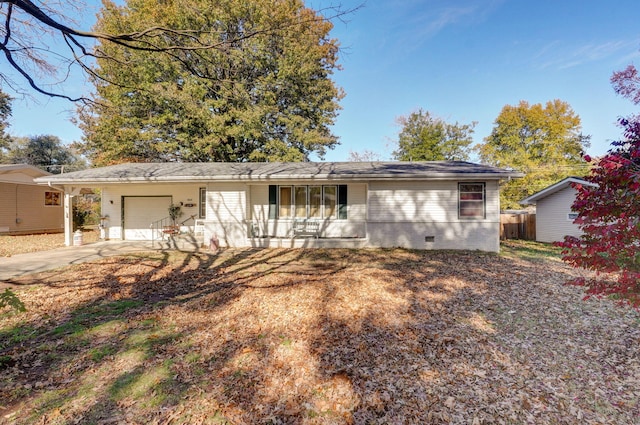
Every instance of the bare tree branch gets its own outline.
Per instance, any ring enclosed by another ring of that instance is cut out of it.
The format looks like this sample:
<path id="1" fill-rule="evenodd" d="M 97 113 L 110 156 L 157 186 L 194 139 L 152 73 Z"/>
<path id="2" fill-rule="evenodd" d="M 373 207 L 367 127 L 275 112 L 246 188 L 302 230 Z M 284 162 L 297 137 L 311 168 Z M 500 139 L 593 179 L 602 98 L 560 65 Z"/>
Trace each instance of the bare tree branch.
<path id="1" fill-rule="evenodd" d="M 91 40 L 113 43 L 129 49 L 166 54 L 183 63 L 181 53 L 212 49 L 223 50 L 230 46 L 263 34 L 274 33 L 288 29 L 293 25 L 305 25 L 312 21 L 337 19 L 342 20 L 348 15 L 353 13 L 362 6 L 344 10 L 336 5 L 322 10 L 321 14 L 305 22 L 287 23 L 270 28 L 251 31 L 221 40 L 210 41 L 212 35 L 220 35 L 219 31 L 171 28 L 160 26 L 153 26 L 132 32 L 116 34 L 80 30 L 64 23 L 55 17 L 61 15 L 43 2 L 36 2 L 29 0 L 0 0 L 0 17 L 4 17 L 4 25 L 0 29 L 2 40 L 0 47 L 8 63 L 28 84 L 34 91 L 47 96 L 61 98 L 74 102 L 93 102 L 90 98 L 82 96 L 74 97 L 53 90 L 45 89 L 44 85 L 57 86 L 66 81 L 73 66 L 78 66 L 85 75 L 110 83 L 92 69 L 91 64 L 93 59 L 99 58 L 118 61 L 98 50 L 91 44 Z M 69 52 L 68 57 L 46 48 L 37 47 L 28 42 L 31 38 L 38 41 L 35 28 L 41 33 L 49 32 L 52 40 L 57 34 L 63 40 Z M 67 73 L 58 81 L 51 84 L 44 84 L 35 78 L 38 71 L 53 75 L 62 67 L 49 62 L 53 54 L 67 64 Z M 0 79 L 12 87 L 19 87 L 7 73 L 0 71 Z M 23 18 L 18 18 L 16 12 L 23 13 Z M 14 27 L 22 29 L 22 33 L 14 31 Z"/>
<path id="2" fill-rule="evenodd" d="M 25 78 L 33 89 L 42 94 L 53 97 L 63 98 L 73 102 L 79 101 L 81 98 L 72 98 L 68 96 L 48 91 L 41 88 L 37 85 L 33 79 L 14 59 L 12 55 L 11 50 L 6 47 L 11 37 L 11 29 L 10 24 L 13 11 L 13 4 L 9 4 L 8 9 L 5 26 L 5 37 L 2 44 L 0 44 L 0 50 L 2 50 L 9 64 Z"/>

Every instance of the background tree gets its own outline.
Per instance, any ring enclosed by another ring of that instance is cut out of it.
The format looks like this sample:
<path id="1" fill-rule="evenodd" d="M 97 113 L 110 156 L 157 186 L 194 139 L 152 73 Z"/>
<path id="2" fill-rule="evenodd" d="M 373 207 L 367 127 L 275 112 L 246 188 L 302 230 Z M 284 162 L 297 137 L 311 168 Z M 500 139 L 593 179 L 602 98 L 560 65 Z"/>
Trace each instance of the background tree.
<path id="1" fill-rule="evenodd" d="M 469 124 L 449 124 L 439 118 L 434 117 L 427 111 L 420 109 L 407 116 L 402 116 L 397 119 L 398 124 L 402 127 L 398 137 L 398 149 L 392 153 L 395 160 L 405 161 L 468 160 L 472 141 L 472 136 L 476 122 Z"/>
<path id="2" fill-rule="evenodd" d="M 332 24 L 304 5 L 301 0 L 247 2 L 242 0 L 162 2 L 147 0 L 130 0 L 123 7 L 107 2 L 95 29 L 100 32 L 121 33 L 130 31 L 135 27 L 180 27 L 211 31 L 207 39 L 201 34 L 201 42 L 212 46 L 234 39 L 222 49 L 179 51 L 160 56 L 151 52 L 132 50 L 110 43 L 102 43 L 98 50 L 113 60 L 98 59 L 97 72 L 108 80 L 93 79 L 96 89 L 94 103 L 79 112 L 85 136 L 83 153 L 96 165 L 127 161 L 306 161 L 312 152 L 323 158 L 325 151 L 339 143 L 329 129 L 336 117 L 343 94 L 330 78 L 337 65 L 338 43 L 328 35 Z M 158 47 L 174 44 L 171 37 L 156 40 Z"/>
<path id="3" fill-rule="evenodd" d="M 366 149 L 360 152 L 353 151 L 349 150 L 349 155 L 347 160 L 351 162 L 374 162 L 381 161 L 382 157 L 380 153 Z"/>
<path id="4" fill-rule="evenodd" d="M 611 78 L 611 82 L 616 93 L 630 100 L 635 104 L 640 104 L 640 77 L 637 70 L 634 65 L 629 65 L 627 68 L 621 71 L 614 72 Z"/>
<path id="5" fill-rule="evenodd" d="M 570 176 L 583 176 L 589 168 L 582 158 L 583 151 L 589 146 L 590 136 L 586 136 L 581 133 L 581 120 L 568 103 L 560 100 L 548 101 L 545 106 L 541 104 L 530 105 L 525 101 L 521 101 L 517 106 L 506 105 L 501 111 L 495 122 L 491 133 L 478 148 L 481 161 L 488 164 L 505 168 L 511 168 L 526 173 L 525 177 L 506 183 L 501 190 L 501 207 L 505 209 L 520 208 L 520 200 L 563 178 Z"/>
<path id="6" fill-rule="evenodd" d="M 64 81 L 78 72 L 100 79 L 104 77 L 93 66 L 95 58 L 118 60 L 108 56 L 104 50 L 94 50 L 94 42 L 99 39 L 103 44 L 111 43 L 133 50 L 171 54 L 180 51 L 184 54 L 200 50 L 224 50 L 245 38 L 249 38 L 257 34 L 248 30 L 241 35 L 242 39 L 215 37 L 218 27 L 205 25 L 197 27 L 185 26 L 186 22 L 174 21 L 172 26 L 144 26 L 145 21 L 122 32 L 88 31 L 75 27 L 75 22 L 83 20 L 83 13 L 92 9 L 82 0 L 67 0 L 63 2 L 46 0 L 0 0 L 0 50 L 3 64 L 0 68 L 0 80 L 18 94 L 27 94 L 32 90 L 50 96 L 63 98 L 73 101 L 91 101 L 86 96 L 74 97 L 64 93 Z M 337 6 L 323 9 L 322 21 L 338 18 L 353 12 L 356 8 L 346 11 Z M 166 9 L 172 8 L 178 10 L 182 7 L 181 1 L 172 0 L 162 3 Z M 283 28 L 277 26 L 258 30 L 276 33 Z M 23 89 L 26 82 L 28 90 Z"/>
<path id="7" fill-rule="evenodd" d="M 572 209 L 579 214 L 575 221 L 583 232 L 582 237 L 567 237 L 559 245 L 563 247 L 563 260 L 576 267 L 597 272 L 589 278 L 580 277 L 568 283 L 588 288 L 586 298 L 593 296 L 600 297 L 614 295 L 623 303 L 628 303 L 636 308 L 640 307 L 640 208 L 640 122 L 637 116 L 619 120 L 625 132 L 622 141 L 612 142 L 612 147 L 605 156 L 598 160 L 585 180 L 595 183 L 598 187 L 575 186 L 577 193 Z M 614 73 L 612 82 L 616 92 L 631 100 L 636 104 L 640 104 L 640 85 L 635 68 L 631 66 L 623 71 Z"/>
<path id="8" fill-rule="evenodd" d="M 0 91 L 0 163 L 3 159 L 3 152 L 8 146 L 10 140 L 9 136 L 6 132 L 7 127 L 8 129 L 9 124 L 8 120 L 11 115 L 12 111 L 11 106 L 11 97 L 4 92 Z"/>
<path id="9" fill-rule="evenodd" d="M 4 161 L 8 163 L 20 163 L 29 164 L 50 172 L 56 174 L 63 172 L 77 171 L 86 167 L 86 163 L 82 158 L 75 154 L 73 149 L 62 144 L 58 137 L 50 135 L 39 135 L 26 138 L 12 138 L 6 151 Z"/>

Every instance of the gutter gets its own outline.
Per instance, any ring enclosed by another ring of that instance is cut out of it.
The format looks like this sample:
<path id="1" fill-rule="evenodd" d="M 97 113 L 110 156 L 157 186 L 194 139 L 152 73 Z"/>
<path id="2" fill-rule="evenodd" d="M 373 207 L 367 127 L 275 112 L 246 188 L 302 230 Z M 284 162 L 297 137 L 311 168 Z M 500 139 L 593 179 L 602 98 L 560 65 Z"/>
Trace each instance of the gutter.
<path id="1" fill-rule="evenodd" d="M 47 185 L 52 188 L 63 192 L 64 193 L 66 192 L 63 186 L 60 187 L 56 186 L 53 185 L 50 180 L 48 182 L 47 180 Z"/>
<path id="2" fill-rule="evenodd" d="M 239 175 L 233 176 L 229 175 L 219 176 L 183 176 L 157 177 L 149 178 L 145 177 L 113 178 L 108 177 L 83 180 L 73 180 L 63 181 L 62 184 L 83 185 L 94 185 L 128 183 L 186 183 L 209 182 L 264 182 L 288 180 L 333 181 L 390 181 L 397 180 L 420 181 L 449 180 L 500 180 L 524 177 L 523 173 L 508 173 L 502 174 L 480 173 L 448 173 L 428 176 L 420 175 L 401 175 L 389 174 L 385 175 L 375 174 L 357 174 L 337 175 L 333 174 L 313 175 L 282 175 L 250 176 Z M 50 179 L 47 184 L 53 187 Z"/>

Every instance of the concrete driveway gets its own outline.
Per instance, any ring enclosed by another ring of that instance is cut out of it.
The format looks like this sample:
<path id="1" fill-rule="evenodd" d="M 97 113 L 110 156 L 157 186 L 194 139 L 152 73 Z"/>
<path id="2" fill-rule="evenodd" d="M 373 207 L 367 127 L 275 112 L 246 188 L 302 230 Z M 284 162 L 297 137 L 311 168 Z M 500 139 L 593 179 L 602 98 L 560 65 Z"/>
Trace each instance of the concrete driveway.
<path id="1" fill-rule="evenodd" d="M 72 246 L 31 253 L 19 254 L 9 257 L 0 257 L 0 282 L 7 282 L 14 278 L 29 274 L 50 270 L 72 264 L 76 264 L 131 252 L 148 251 L 156 251 L 160 248 L 155 248 L 151 242 L 145 241 L 103 241 L 80 246 Z"/>

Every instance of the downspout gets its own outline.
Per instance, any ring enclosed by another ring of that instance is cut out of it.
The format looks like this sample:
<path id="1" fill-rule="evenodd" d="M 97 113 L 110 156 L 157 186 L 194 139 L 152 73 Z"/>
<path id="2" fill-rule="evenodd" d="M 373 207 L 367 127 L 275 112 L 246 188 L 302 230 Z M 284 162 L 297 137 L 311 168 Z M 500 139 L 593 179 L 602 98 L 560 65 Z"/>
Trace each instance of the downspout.
<path id="1" fill-rule="evenodd" d="M 15 213 L 14 226 L 16 226 L 16 230 L 18 230 L 17 226 L 20 224 L 19 219 L 19 215 L 18 198 L 19 184 L 16 184 L 15 196 Z"/>
<path id="2" fill-rule="evenodd" d="M 49 181 L 48 180 L 47 185 L 52 188 L 60 191 L 65 192 L 65 191 L 64 187 L 60 187 L 52 185 L 51 181 Z"/>

